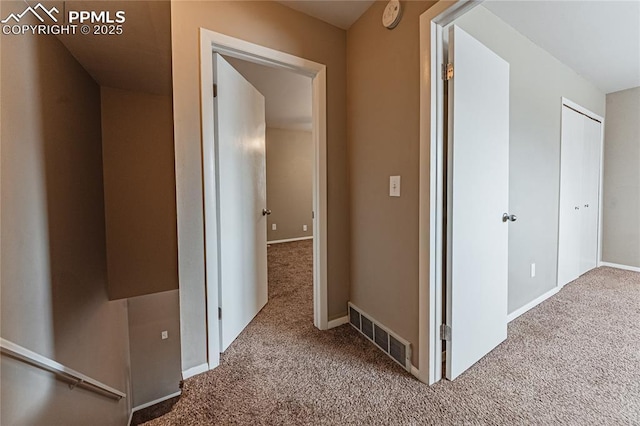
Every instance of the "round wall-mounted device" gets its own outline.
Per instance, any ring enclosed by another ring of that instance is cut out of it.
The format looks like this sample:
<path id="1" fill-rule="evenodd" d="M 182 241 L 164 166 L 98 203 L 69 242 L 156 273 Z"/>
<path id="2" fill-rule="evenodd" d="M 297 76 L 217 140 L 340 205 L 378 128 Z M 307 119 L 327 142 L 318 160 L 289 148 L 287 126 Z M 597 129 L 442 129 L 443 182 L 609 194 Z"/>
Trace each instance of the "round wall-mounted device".
<path id="1" fill-rule="evenodd" d="M 392 29 L 396 27 L 400 21 L 401 17 L 401 6 L 399 0 L 390 0 L 385 9 L 383 14 L 382 21 L 383 25 L 388 29 Z"/>

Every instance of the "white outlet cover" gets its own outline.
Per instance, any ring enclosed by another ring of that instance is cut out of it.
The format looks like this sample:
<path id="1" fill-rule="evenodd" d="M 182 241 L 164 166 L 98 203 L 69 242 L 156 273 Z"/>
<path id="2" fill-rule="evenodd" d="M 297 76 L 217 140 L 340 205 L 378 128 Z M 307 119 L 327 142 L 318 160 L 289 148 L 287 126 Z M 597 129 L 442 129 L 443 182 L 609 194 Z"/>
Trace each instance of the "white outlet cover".
<path id="1" fill-rule="evenodd" d="M 399 176 L 390 176 L 389 187 L 389 196 L 396 197 L 400 197 L 401 181 L 401 177 Z"/>
<path id="2" fill-rule="evenodd" d="M 272 229 L 273 231 L 277 230 L 277 227 L 275 223 L 272 224 Z"/>
<path id="3" fill-rule="evenodd" d="M 534 278 L 536 274 L 536 264 L 534 263 L 531 264 L 530 274 L 532 278 Z"/>
<path id="4" fill-rule="evenodd" d="M 303 225 L 303 231 L 307 231 L 308 227 L 307 229 L 307 225 Z"/>

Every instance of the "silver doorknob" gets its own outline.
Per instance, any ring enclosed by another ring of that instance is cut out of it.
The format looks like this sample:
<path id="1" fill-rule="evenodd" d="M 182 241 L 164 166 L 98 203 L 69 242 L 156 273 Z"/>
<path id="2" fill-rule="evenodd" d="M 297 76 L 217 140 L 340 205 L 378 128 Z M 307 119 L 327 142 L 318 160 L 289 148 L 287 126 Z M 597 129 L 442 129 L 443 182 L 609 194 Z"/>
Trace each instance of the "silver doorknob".
<path id="1" fill-rule="evenodd" d="M 262 215 L 265 216 L 270 215 L 272 213 L 270 209 L 263 209 L 262 211 Z"/>
<path id="2" fill-rule="evenodd" d="M 511 215 L 507 214 L 509 213 L 504 213 L 502 218 L 503 222 L 507 222 L 508 221 L 514 222 L 517 220 L 517 216 L 513 214 Z"/>

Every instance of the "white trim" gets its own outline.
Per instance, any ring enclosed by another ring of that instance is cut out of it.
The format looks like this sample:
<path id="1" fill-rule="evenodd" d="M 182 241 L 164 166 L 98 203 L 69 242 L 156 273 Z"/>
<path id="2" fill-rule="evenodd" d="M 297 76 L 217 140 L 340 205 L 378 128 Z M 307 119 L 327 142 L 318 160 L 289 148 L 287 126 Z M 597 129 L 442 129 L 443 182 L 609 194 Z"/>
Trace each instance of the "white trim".
<path id="1" fill-rule="evenodd" d="M 636 272 L 640 272 L 640 267 L 630 266 L 619 264 L 607 262 L 601 262 L 603 261 L 599 262 L 599 266 L 609 267 L 624 270 Z"/>
<path id="2" fill-rule="evenodd" d="M 604 125 L 604 118 L 584 107 L 574 102 L 567 98 L 562 97 L 562 104 L 594 119 Z"/>
<path id="3" fill-rule="evenodd" d="M 74 382 L 76 386 L 104 394 L 109 397 L 119 400 L 126 397 L 125 393 L 66 366 L 17 344 L 0 337 L 0 352 L 8 355 L 19 360 L 50 372 L 67 380 Z"/>
<path id="4" fill-rule="evenodd" d="M 439 66 L 443 59 L 442 27 L 481 3 L 473 0 L 463 0 L 457 1 L 441 0 L 420 16 L 420 175 L 419 198 L 419 315 L 418 346 L 419 350 L 417 376 L 422 382 L 432 384 L 442 379 L 442 343 L 439 338 L 439 328 L 442 316 L 442 293 L 443 205 L 443 103 L 444 89 Z"/>
<path id="5" fill-rule="evenodd" d="M 313 236 L 308 236 L 306 237 L 302 237 L 286 239 L 267 241 L 267 244 L 275 244 L 293 242 L 297 241 L 310 240 L 314 238 Z"/>
<path id="6" fill-rule="evenodd" d="M 338 318 L 335 319 L 328 322 L 328 329 L 330 329 L 349 323 L 349 318 L 346 314 L 345 316 Z"/>
<path id="7" fill-rule="evenodd" d="M 200 374 L 209 370 L 209 366 L 208 363 L 204 363 L 197 366 L 182 371 L 182 376 L 183 380 L 185 380 L 198 374 Z"/>
<path id="8" fill-rule="evenodd" d="M 133 415 L 133 410 L 130 410 L 129 418 L 128 419 L 127 426 L 130 426 L 131 424 L 132 419 Z"/>
<path id="9" fill-rule="evenodd" d="M 308 76 L 312 78 L 312 135 L 314 146 L 313 206 L 314 216 L 313 224 L 314 244 L 314 325 L 323 331 L 328 327 L 327 280 L 327 140 L 326 66 L 318 63 L 209 30 L 200 27 L 200 67 L 203 187 L 205 230 L 206 310 L 214 315 L 207 315 L 207 350 L 208 368 L 212 369 L 219 365 L 220 345 L 219 339 L 218 300 L 218 255 L 216 226 L 205 226 L 217 223 L 214 138 L 214 105 L 211 90 L 213 83 L 213 66 L 211 57 L 214 52 L 271 67 L 284 69 Z"/>
<path id="10" fill-rule="evenodd" d="M 167 400 L 175 397 L 181 395 L 181 391 L 178 391 L 171 394 L 157 399 L 140 405 L 135 407 L 132 409 L 132 413 L 152 406 L 165 401 Z"/>
<path id="11" fill-rule="evenodd" d="M 543 302 L 549 298 L 553 296 L 559 292 L 561 288 L 556 286 L 547 292 L 518 309 L 507 315 L 507 321 L 510 322 Z"/>
<path id="12" fill-rule="evenodd" d="M 416 368 L 412 363 L 410 373 L 415 377 L 420 380 L 421 376 L 421 374 L 418 368 Z"/>

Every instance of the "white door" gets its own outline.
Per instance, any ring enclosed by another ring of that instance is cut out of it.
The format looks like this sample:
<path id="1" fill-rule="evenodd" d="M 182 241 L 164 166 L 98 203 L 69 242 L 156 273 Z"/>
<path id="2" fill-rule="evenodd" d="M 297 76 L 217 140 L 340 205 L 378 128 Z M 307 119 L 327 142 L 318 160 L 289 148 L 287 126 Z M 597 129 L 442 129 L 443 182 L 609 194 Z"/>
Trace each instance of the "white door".
<path id="1" fill-rule="evenodd" d="M 577 278 L 580 274 L 582 218 L 581 211 L 583 192 L 582 172 L 585 164 L 583 145 L 585 126 L 584 122 L 585 116 L 563 105 L 562 110 L 561 135 L 561 152 L 560 185 L 558 272 L 558 283 L 561 287 Z"/>
<path id="2" fill-rule="evenodd" d="M 219 302 L 221 311 L 220 330 L 220 350 L 224 351 L 262 308 L 267 302 L 267 287 L 266 218 L 263 214 L 266 204 L 265 121 L 265 101 L 263 96 L 238 72 L 218 54 L 214 54 L 214 82 L 217 88 L 217 96 L 214 103 L 216 116 L 215 123 L 217 186 L 219 205 L 218 217 L 219 243 Z"/>
<path id="3" fill-rule="evenodd" d="M 446 378 L 453 380 L 507 338 L 508 230 L 511 221 L 503 222 L 503 214 L 508 212 L 509 150 L 509 64 L 485 46 L 454 25 L 449 31 L 449 62 L 453 63 L 454 74 L 449 86 L 448 192 L 447 323 L 451 328 L 451 339 L 446 344 Z"/>
<path id="4" fill-rule="evenodd" d="M 586 116 L 582 116 L 584 132 L 582 174 L 582 191 L 580 210 L 582 227 L 581 231 L 580 254 L 580 274 L 585 273 L 597 266 L 598 232 L 600 172 L 600 155 L 601 123 Z"/>

